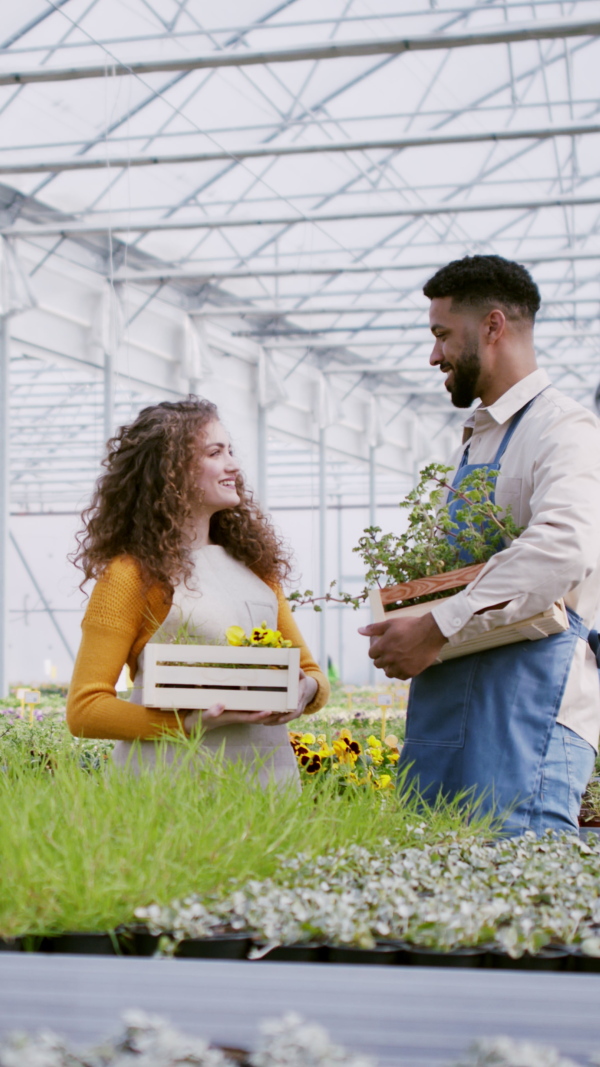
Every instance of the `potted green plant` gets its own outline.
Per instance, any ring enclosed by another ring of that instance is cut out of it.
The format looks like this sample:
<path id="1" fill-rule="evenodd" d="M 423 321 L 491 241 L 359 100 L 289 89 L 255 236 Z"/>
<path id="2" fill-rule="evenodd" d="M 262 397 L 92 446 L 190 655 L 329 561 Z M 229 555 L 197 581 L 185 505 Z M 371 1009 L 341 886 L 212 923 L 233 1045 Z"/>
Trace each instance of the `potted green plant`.
<path id="1" fill-rule="evenodd" d="M 446 481 L 451 467 L 432 463 L 421 471 L 418 483 L 398 506 L 408 511 L 407 527 L 403 534 L 384 533 L 378 525 L 367 528 L 355 549 L 366 565 L 366 589 L 357 596 L 333 593 L 334 582 L 324 597 L 314 597 L 311 591 L 290 594 L 292 605 L 312 602 L 319 611 L 318 600 L 346 603 L 357 607 L 368 598 L 375 622 L 394 617 L 414 617 L 430 612 L 432 601 L 448 597 L 475 579 L 490 558 L 522 533 L 513 518 L 510 508 L 504 509 L 494 500 L 497 472 L 478 467 L 464 478 L 457 490 Z M 446 644 L 439 655 L 442 660 L 528 639 L 534 640 L 568 629 L 568 619 L 562 599 L 543 612 L 514 624 L 498 627 L 461 641 Z M 449 491 L 462 502 L 453 519 L 444 497 Z"/>

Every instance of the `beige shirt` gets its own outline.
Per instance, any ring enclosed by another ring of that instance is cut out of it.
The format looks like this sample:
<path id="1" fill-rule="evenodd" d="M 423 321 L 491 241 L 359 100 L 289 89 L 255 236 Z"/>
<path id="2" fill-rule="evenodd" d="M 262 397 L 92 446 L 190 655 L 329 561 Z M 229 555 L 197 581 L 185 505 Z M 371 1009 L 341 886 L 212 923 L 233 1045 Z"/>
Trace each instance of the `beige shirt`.
<path id="1" fill-rule="evenodd" d="M 517 428 L 501 462 L 495 500 L 504 507 L 510 505 L 517 524 L 526 528 L 520 537 L 490 559 L 479 576 L 464 589 L 431 610 L 440 629 L 453 645 L 474 635 L 525 618 L 546 609 L 560 597 L 583 618 L 586 627 L 593 627 L 600 607 L 600 422 L 592 413 L 551 386 L 544 370 L 536 370 L 510 389 L 490 407 L 479 406 L 465 422 L 465 440 L 471 430 L 468 463 L 491 463 L 513 416 L 544 388 Z M 578 641 L 557 722 L 567 726 L 597 748 L 600 725 L 600 682 L 595 658 L 586 642 Z M 484 610 L 508 600 L 507 606 L 498 610 Z M 456 468 L 464 449 L 464 444 L 453 459 Z"/>

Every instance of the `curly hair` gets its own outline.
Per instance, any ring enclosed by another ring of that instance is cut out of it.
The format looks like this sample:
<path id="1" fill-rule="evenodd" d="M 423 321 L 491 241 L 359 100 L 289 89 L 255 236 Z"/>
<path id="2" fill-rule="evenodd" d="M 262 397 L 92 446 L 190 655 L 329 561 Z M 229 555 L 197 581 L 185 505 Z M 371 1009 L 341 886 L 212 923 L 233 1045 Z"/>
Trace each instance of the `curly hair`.
<path id="1" fill-rule="evenodd" d="M 426 282 L 423 292 L 429 299 L 451 297 L 453 307 L 476 307 L 498 304 L 507 311 L 510 317 L 523 318 L 533 321 L 541 303 L 539 290 L 528 271 L 522 265 L 495 255 L 474 255 L 453 261 L 440 269 Z"/>
<path id="2" fill-rule="evenodd" d="M 186 400 L 162 403 L 143 409 L 132 424 L 120 428 L 108 443 L 103 465 L 106 469 L 97 482 L 90 506 L 82 513 L 83 529 L 77 534 L 77 549 L 69 559 L 85 573 L 81 584 L 99 577 L 113 558 L 125 553 L 136 560 L 145 585 L 160 584 L 167 596 L 173 592 L 177 584 L 192 578 L 193 566 L 190 556 L 190 521 L 193 515 L 194 495 L 193 480 L 198 468 L 198 437 L 209 423 L 218 419 L 217 407 L 206 399 L 190 396 Z M 256 575 L 271 584 L 284 580 L 290 572 L 290 563 L 282 542 L 255 502 L 239 473 L 235 483 L 241 501 L 237 506 L 219 511 L 211 517 L 209 532 L 211 541 L 225 548 L 232 557 L 248 566 Z"/>

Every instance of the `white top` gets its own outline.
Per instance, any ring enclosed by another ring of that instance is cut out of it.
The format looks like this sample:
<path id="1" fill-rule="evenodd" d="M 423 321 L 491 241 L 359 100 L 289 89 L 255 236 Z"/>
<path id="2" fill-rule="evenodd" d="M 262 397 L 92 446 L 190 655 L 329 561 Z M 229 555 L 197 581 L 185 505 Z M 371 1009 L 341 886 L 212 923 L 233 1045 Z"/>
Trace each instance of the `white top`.
<path id="1" fill-rule="evenodd" d="M 271 588 L 243 564 L 237 561 L 221 546 L 209 545 L 192 552 L 194 572 L 188 586 L 182 583 L 176 588 L 169 613 L 164 623 L 150 641 L 155 643 L 164 640 L 166 634 L 173 636 L 182 625 L 186 625 L 189 633 L 202 637 L 205 641 L 226 644 L 225 631 L 232 625 L 242 626 L 246 633 L 263 622 L 270 628 L 277 629 L 278 609 L 277 597 Z M 296 759 L 290 744 L 287 724 L 271 726 L 241 723 L 212 729 L 203 737 L 203 747 L 215 752 L 224 749 L 226 758 L 252 764 L 259 758 L 259 781 L 266 783 L 272 778 L 298 785 L 299 781 Z M 130 700 L 143 704 L 143 680 L 144 650 L 141 651 Z M 113 752 L 113 759 L 119 765 L 130 765 L 131 742 L 118 742 Z M 142 763 L 155 764 L 156 747 L 153 741 L 137 742 Z M 174 760 L 181 752 L 180 746 L 172 746 Z"/>
<path id="2" fill-rule="evenodd" d="M 465 422 L 465 441 L 470 435 L 469 464 L 492 462 L 512 417 L 541 390 L 545 390 L 519 424 L 503 456 L 496 491 L 497 504 L 511 506 L 516 523 L 527 528 L 509 547 L 493 556 L 478 577 L 463 590 L 431 609 L 436 622 L 451 644 L 528 617 L 550 607 L 560 597 L 583 618 L 585 625 L 593 628 L 600 606 L 600 423 L 594 414 L 550 385 L 544 370 L 537 370 L 512 387 L 490 407 L 479 406 Z M 586 642 L 578 642 L 558 720 L 597 748 L 600 725 L 600 684 L 595 658 Z M 504 609 L 480 611 L 508 600 Z M 464 449 L 463 444 L 453 460 L 456 468 Z"/>

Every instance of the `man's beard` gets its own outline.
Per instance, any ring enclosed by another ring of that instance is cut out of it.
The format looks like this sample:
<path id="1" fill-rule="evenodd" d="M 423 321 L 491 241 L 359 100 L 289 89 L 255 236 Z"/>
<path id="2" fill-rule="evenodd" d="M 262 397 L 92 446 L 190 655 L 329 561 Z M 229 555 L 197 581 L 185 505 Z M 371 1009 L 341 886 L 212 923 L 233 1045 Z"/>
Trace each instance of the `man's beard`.
<path id="1" fill-rule="evenodd" d="M 464 349 L 459 359 L 454 365 L 452 382 L 449 388 L 453 405 L 458 408 L 469 408 L 476 396 L 476 389 L 480 374 L 481 366 L 477 345 L 472 344 Z"/>

